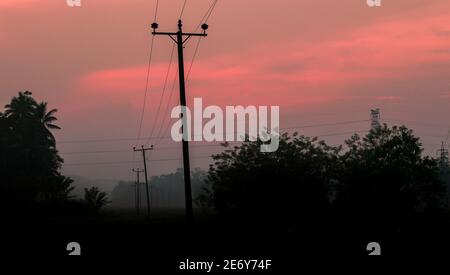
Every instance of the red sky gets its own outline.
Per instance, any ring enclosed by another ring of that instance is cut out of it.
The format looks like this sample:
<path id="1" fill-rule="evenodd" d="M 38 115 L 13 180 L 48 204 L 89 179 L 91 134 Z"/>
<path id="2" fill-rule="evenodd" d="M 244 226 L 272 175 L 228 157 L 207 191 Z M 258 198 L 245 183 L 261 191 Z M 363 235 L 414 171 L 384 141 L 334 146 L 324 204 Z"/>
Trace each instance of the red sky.
<path id="1" fill-rule="evenodd" d="M 370 108 L 381 107 L 382 118 L 399 121 L 415 129 L 423 139 L 428 154 L 434 154 L 441 139 L 447 135 L 450 115 L 450 2 L 446 0 L 384 0 L 380 8 L 369 8 L 363 0 L 220 0 L 209 21 L 209 36 L 202 41 L 187 86 L 188 100 L 201 96 L 205 104 L 226 105 L 280 105 L 282 127 L 368 119 Z M 81 8 L 68 8 L 64 0 L 1 0 L 0 5 L 0 103 L 4 105 L 20 90 L 30 90 L 38 99 L 48 101 L 51 106 L 59 109 L 60 125 L 64 128 L 56 135 L 67 164 L 133 160 L 132 154 L 64 154 L 68 152 L 129 149 L 135 142 L 97 143 L 63 143 L 69 140 L 135 137 L 144 95 L 148 53 L 151 38 L 149 27 L 153 20 L 156 0 L 82 0 Z M 155 38 L 154 52 L 143 134 L 149 136 L 159 102 L 172 48 L 171 39 L 162 36 Z M 129 178 L 132 164 L 113 166 L 66 166 L 67 173 L 99 178 Z M 157 19 L 161 30 L 174 31 L 183 0 L 162 0 Z M 194 31 L 212 0 L 189 0 L 183 17 L 186 31 Z M 351 125 L 304 129 L 305 134 L 318 135 L 369 129 L 368 122 Z M 152 163 L 152 175 L 169 171 L 180 165 L 181 160 Z M 181 150 L 155 151 L 153 158 L 178 158 Z M 186 68 L 190 63 L 196 43 L 195 38 L 186 46 Z M 170 73 L 163 107 L 168 100 L 175 71 L 175 63 Z M 203 156 L 215 150 L 192 148 L 193 156 Z M 331 136 L 324 139 L 334 144 L 341 143 L 346 136 Z M 177 103 L 179 91 L 175 88 L 170 107 Z M 193 166 L 205 167 L 206 161 L 193 159 Z M 161 146 L 175 146 L 168 140 L 164 140 Z"/>

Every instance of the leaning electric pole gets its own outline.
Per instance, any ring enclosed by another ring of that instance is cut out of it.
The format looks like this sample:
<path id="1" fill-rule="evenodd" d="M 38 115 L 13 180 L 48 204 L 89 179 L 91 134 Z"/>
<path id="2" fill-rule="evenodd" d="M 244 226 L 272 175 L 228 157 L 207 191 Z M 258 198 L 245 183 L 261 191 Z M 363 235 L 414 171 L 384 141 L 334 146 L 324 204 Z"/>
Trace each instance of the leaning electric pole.
<path id="1" fill-rule="evenodd" d="M 135 198 L 136 210 L 138 217 L 140 214 L 140 209 L 141 205 L 140 201 L 141 197 L 140 192 L 140 174 L 145 170 L 137 168 L 139 169 L 132 169 L 132 171 L 136 173 L 136 177 L 137 175 L 135 186 L 136 190 Z"/>
<path id="2" fill-rule="evenodd" d="M 145 148 L 143 147 L 145 146 L 141 146 L 141 149 L 136 149 L 134 146 L 133 149 L 136 153 L 138 151 L 142 152 L 143 159 L 144 165 L 144 169 L 145 181 L 146 189 L 147 207 L 147 218 L 150 218 L 150 198 L 148 181 L 148 177 L 146 161 L 146 151 L 153 150 L 153 145 L 149 146 L 151 147 Z"/>
<path id="3" fill-rule="evenodd" d="M 208 24 L 203 24 L 202 26 L 203 33 L 183 33 L 181 19 L 178 22 L 178 32 L 174 33 L 168 32 L 157 32 L 158 25 L 156 22 L 152 23 L 153 35 L 167 35 L 177 44 L 178 52 L 179 73 L 180 95 L 180 101 L 182 112 L 182 131 L 183 137 L 182 141 L 183 155 L 184 181 L 185 181 L 185 191 L 186 213 L 188 221 L 193 221 L 192 191 L 191 187 L 190 168 L 189 151 L 188 138 L 190 134 L 188 132 L 186 110 L 185 78 L 184 67 L 183 46 L 192 36 L 203 37 L 207 37 L 206 31 L 208 28 Z"/>

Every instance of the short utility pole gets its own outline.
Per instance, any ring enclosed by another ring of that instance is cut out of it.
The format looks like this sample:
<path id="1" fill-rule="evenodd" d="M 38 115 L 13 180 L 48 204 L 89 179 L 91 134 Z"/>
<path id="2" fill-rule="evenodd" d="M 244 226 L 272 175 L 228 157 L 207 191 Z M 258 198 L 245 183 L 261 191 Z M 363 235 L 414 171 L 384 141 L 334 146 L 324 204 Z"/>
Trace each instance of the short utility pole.
<path id="1" fill-rule="evenodd" d="M 140 200 L 141 197 L 140 192 L 140 174 L 145 170 L 137 168 L 139 169 L 132 169 L 132 171 L 136 173 L 136 181 L 135 186 L 136 190 L 135 198 L 136 210 L 138 217 L 140 214 L 140 209 L 141 205 Z"/>
<path id="2" fill-rule="evenodd" d="M 153 149 L 153 145 L 149 146 L 151 147 L 145 148 L 142 144 L 141 149 L 136 149 L 134 146 L 133 149 L 136 152 L 142 152 L 144 167 L 145 181 L 146 189 L 147 207 L 147 218 L 150 218 L 150 197 L 149 190 L 148 177 L 146 161 L 146 151 L 154 150 Z"/>

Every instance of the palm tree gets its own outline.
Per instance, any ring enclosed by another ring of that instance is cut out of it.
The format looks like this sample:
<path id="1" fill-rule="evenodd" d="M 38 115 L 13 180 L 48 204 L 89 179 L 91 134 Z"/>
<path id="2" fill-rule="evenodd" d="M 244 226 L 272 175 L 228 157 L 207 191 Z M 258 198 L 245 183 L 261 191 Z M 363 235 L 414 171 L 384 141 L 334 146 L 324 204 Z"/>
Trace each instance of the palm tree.
<path id="1" fill-rule="evenodd" d="M 54 129 L 58 130 L 61 129 L 60 127 L 54 124 L 53 124 L 57 119 L 54 115 L 57 111 L 57 109 L 53 109 L 47 112 L 47 102 L 42 102 L 40 103 L 35 105 L 35 118 L 38 119 L 41 124 L 45 130 L 46 134 L 53 144 L 56 140 L 50 130 L 54 130 Z"/>
<path id="2" fill-rule="evenodd" d="M 24 93 L 20 92 L 19 93 L 18 97 L 13 97 L 10 104 L 5 105 L 5 109 L 4 116 L 11 119 L 16 120 L 33 117 L 34 109 L 36 105 L 36 101 L 31 97 L 31 92 L 25 91 Z"/>
<path id="3" fill-rule="evenodd" d="M 42 198 L 51 201 L 66 201 L 74 197 L 69 194 L 76 188 L 72 186 L 73 181 L 71 178 L 63 176 L 59 174 L 56 174 L 46 180 L 46 184 L 44 189 L 42 192 Z"/>
<path id="4" fill-rule="evenodd" d="M 97 187 L 92 187 L 90 188 L 84 188 L 85 194 L 85 199 L 87 206 L 95 211 L 97 211 L 102 207 L 112 202 L 107 198 L 107 194 L 104 192 L 100 192 L 99 188 Z"/>
<path id="5" fill-rule="evenodd" d="M 0 114 L 0 173 L 2 177 L 0 181 L 0 191 L 2 198 L 7 197 L 9 201 L 14 202 L 20 205 L 23 201 L 27 204 L 43 201 L 64 201 L 70 199 L 70 193 L 73 189 L 71 179 L 61 175 L 59 171 L 63 162 L 56 149 L 55 139 L 50 130 L 61 129 L 55 123 L 57 110 L 53 109 L 49 111 L 47 103 L 38 103 L 32 96 L 31 92 L 25 91 L 14 97 L 9 104 L 5 106 L 5 111 Z M 0 200 L 0 205 L 4 205 L 5 200 Z"/>

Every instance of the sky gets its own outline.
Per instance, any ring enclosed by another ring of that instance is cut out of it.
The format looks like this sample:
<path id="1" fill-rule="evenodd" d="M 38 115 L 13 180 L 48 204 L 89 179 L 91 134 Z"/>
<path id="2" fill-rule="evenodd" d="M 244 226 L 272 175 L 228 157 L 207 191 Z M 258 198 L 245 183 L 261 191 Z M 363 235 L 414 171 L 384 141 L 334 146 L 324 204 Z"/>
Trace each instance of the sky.
<path id="1" fill-rule="evenodd" d="M 280 106 L 280 128 L 351 122 L 345 124 L 299 128 L 301 134 L 322 136 L 329 144 L 340 144 L 354 132 L 369 130 L 369 109 L 380 108 L 382 121 L 391 125 L 404 124 L 413 129 L 422 139 L 427 154 L 435 156 L 441 140 L 445 140 L 450 126 L 450 2 L 446 0 L 382 0 L 382 7 L 369 8 L 364 0 L 219 0 L 209 20 L 208 38 L 202 39 L 195 59 L 192 63 L 198 38 L 191 38 L 185 49 L 186 72 L 192 66 L 186 88 L 189 106 L 195 97 L 201 97 L 205 105 L 275 105 Z M 143 137 L 161 135 L 161 139 L 136 141 L 145 93 L 149 51 L 152 40 L 150 25 L 154 21 L 156 0 L 82 0 L 82 7 L 68 7 L 65 0 L 1 0 L 0 8 L 0 105 L 5 105 L 19 91 L 30 90 L 38 100 L 49 102 L 50 107 L 58 109 L 58 122 L 63 129 L 55 133 L 61 154 L 65 160 L 63 170 L 67 174 L 99 179 L 130 180 L 134 177 L 130 169 L 139 167 L 140 156 L 131 152 L 133 145 L 158 144 L 150 155 L 149 170 L 151 175 L 171 172 L 182 165 L 180 145 L 167 138 L 166 126 L 172 123 L 166 110 L 178 104 L 178 88 L 173 81 L 176 77 L 176 50 L 170 63 L 173 42 L 166 36 L 155 36 L 145 111 L 141 133 Z M 160 0 L 157 16 L 160 31 L 175 31 L 184 0 Z M 182 17 L 185 31 L 194 31 L 213 0 L 188 0 Z M 208 168 L 210 154 L 221 150 L 217 147 L 191 143 L 192 167 Z M 157 111 L 163 97 L 158 117 Z"/>

